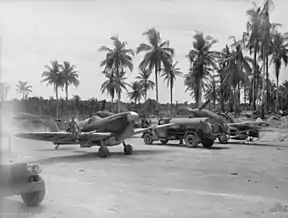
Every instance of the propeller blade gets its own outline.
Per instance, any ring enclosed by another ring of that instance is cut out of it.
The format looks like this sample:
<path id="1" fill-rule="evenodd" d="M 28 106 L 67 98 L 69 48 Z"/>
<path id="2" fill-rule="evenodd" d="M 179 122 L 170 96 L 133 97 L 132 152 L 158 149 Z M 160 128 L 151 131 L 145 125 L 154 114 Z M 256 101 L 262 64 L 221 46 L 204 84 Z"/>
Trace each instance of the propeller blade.
<path id="1" fill-rule="evenodd" d="M 199 107 L 199 111 L 201 111 L 203 109 L 209 104 L 210 100 L 209 98 L 208 100 L 201 105 L 201 107 Z"/>

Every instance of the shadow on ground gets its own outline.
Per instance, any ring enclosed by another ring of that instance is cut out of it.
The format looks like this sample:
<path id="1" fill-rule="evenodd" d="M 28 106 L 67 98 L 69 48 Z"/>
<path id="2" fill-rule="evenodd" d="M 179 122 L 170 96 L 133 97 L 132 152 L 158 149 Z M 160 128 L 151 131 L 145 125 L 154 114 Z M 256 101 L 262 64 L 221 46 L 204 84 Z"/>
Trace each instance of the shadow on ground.
<path id="1" fill-rule="evenodd" d="M 37 207 L 28 207 L 21 201 L 21 197 L 19 195 L 19 200 L 15 199 L 3 199 L 3 201 L 1 205 L 0 206 L 1 211 L 0 212 L 0 216 L 1 218 L 24 217 L 32 217 L 38 214 L 44 213 L 46 211 L 46 207 L 43 205 L 42 204 Z"/>
<path id="2" fill-rule="evenodd" d="M 251 146 L 267 147 L 280 148 L 288 148 L 287 144 L 286 146 L 284 145 L 273 145 L 273 143 L 269 144 L 271 143 L 267 144 L 269 143 L 255 142 L 239 141 L 233 142 L 234 145 L 238 145 Z"/>
<path id="3" fill-rule="evenodd" d="M 77 146 L 73 147 L 65 147 L 65 146 L 64 144 L 61 148 L 61 144 L 58 149 L 53 148 L 49 149 L 38 149 L 36 150 L 41 152 L 52 151 L 57 151 L 58 150 L 69 151 L 79 148 L 79 146 L 75 147 Z"/>
<path id="4" fill-rule="evenodd" d="M 213 145 L 213 146 L 209 148 L 205 148 L 201 146 L 199 146 L 192 149 L 200 149 L 211 150 L 215 150 L 230 149 L 230 147 L 226 146 L 217 146 Z M 161 143 L 153 143 L 152 146 L 154 145 L 157 146 L 162 146 L 177 147 L 181 147 L 189 149 L 185 144 L 175 144 L 171 143 L 165 144 L 164 145 Z"/>
<path id="5" fill-rule="evenodd" d="M 133 154 L 129 156 L 125 155 L 123 151 L 119 152 L 116 152 L 110 151 L 110 154 L 107 158 L 103 158 L 99 157 L 97 152 L 89 152 L 77 150 L 73 151 L 75 153 L 79 153 L 81 154 L 64 156 L 50 157 L 51 158 L 37 160 L 37 163 L 44 165 L 45 164 L 57 163 L 62 162 L 60 163 L 83 162 L 87 161 L 96 160 L 115 159 L 125 160 L 129 159 L 129 161 L 134 160 L 133 156 L 144 155 L 153 155 L 162 154 L 170 152 L 174 152 L 173 151 L 163 150 L 156 150 L 152 149 L 154 150 L 137 150 L 133 151 Z"/>

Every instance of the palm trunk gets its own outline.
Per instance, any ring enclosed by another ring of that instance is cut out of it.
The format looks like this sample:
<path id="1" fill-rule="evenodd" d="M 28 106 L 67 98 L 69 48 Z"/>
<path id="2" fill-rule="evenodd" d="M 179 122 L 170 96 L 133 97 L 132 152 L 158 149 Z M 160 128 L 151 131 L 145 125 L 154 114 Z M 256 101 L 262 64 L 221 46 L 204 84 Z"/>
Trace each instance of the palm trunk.
<path id="1" fill-rule="evenodd" d="M 158 64 L 156 64 L 155 67 L 155 78 L 156 92 L 156 100 L 157 104 L 156 109 L 156 114 L 157 116 L 159 111 L 158 98 Z"/>
<path id="2" fill-rule="evenodd" d="M 220 79 L 221 80 L 220 83 L 221 83 L 220 86 L 221 87 L 220 92 L 220 99 L 221 111 L 224 112 L 225 112 L 224 97 L 223 84 L 224 86 L 223 81 L 223 77 L 221 74 Z"/>
<path id="3" fill-rule="evenodd" d="M 171 81 L 170 86 L 170 113 L 172 116 L 173 106 L 173 85 Z"/>
<path id="4" fill-rule="evenodd" d="M 197 98 L 196 103 L 196 107 L 198 108 L 199 107 L 201 102 L 202 102 L 202 79 L 200 79 L 199 82 L 199 89 Z"/>
<path id="5" fill-rule="evenodd" d="M 277 90 L 276 97 L 275 112 L 277 113 L 278 112 L 279 98 L 279 79 L 280 78 L 276 77 L 276 84 Z M 278 73 L 275 75 L 280 75 Z"/>
<path id="6" fill-rule="evenodd" d="M 236 92 L 236 88 L 234 88 L 233 93 L 233 111 L 235 116 L 237 113 L 237 94 L 239 93 Z"/>
<path id="7" fill-rule="evenodd" d="M 270 110 L 270 95 L 269 80 L 269 65 L 268 54 L 266 57 L 266 64 L 265 62 L 266 66 L 266 107 L 267 107 L 266 109 L 268 113 Z"/>
<path id="8" fill-rule="evenodd" d="M 146 89 L 144 94 L 145 102 L 147 101 L 147 91 Z"/>
<path id="9" fill-rule="evenodd" d="M 119 74 L 119 67 L 117 67 L 117 72 L 115 73 L 117 73 L 116 77 L 117 85 L 116 90 L 117 88 L 117 98 L 118 96 L 117 109 L 118 113 L 120 113 L 120 89 Z"/>
<path id="10" fill-rule="evenodd" d="M 58 99 L 58 86 L 55 86 L 56 101 L 56 119 L 58 119 L 59 113 L 59 111 L 57 110 L 59 110 L 58 106 L 59 108 Z"/>
<path id="11" fill-rule="evenodd" d="M 257 43 L 255 39 L 254 46 L 254 53 L 253 66 L 254 68 L 253 77 L 252 98 L 252 104 L 253 110 L 256 110 L 256 99 L 257 93 L 256 95 L 257 91 L 257 58 L 256 43 Z"/>
<path id="12" fill-rule="evenodd" d="M 141 104 L 140 103 L 140 99 L 138 99 L 138 105 L 136 102 L 138 114 L 140 112 Z"/>
<path id="13" fill-rule="evenodd" d="M 65 86 L 66 99 L 66 103 L 68 100 L 68 83 L 66 83 Z"/>

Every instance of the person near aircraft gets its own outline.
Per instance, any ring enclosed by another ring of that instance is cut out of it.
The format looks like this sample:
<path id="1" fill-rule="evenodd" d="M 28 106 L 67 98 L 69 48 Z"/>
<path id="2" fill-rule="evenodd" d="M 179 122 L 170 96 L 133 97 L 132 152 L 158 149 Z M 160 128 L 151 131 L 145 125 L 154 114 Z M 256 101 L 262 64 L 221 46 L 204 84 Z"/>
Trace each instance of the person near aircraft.
<path id="1" fill-rule="evenodd" d="M 74 136 L 74 139 L 76 142 L 79 141 L 79 136 L 80 128 L 76 120 L 76 118 L 77 117 L 73 116 L 72 115 L 71 120 L 69 124 L 69 129 Z"/>

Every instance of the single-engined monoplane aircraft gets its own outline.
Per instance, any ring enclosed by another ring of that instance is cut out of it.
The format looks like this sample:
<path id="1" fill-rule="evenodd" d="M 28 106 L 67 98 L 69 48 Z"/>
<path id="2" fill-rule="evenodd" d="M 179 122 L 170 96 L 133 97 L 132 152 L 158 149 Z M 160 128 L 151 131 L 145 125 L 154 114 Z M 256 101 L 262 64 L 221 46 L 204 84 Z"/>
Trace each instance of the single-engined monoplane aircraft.
<path id="1" fill-rule="evenodd" d="M 102 117 L 96 115 L 83 121 L 79 123 L 80 131 L 77 142 L 75 142 L 75 137 L 71 132 L 67 131 L 59 131 L 59 129 L 56 122 L 52 120 L 49 122 L 49 126 L 50 132 L 37 132 L 21 133 L 15 134 L 16 137 L 34 140 L 48 141 L 53 143 L 55 145 L 55 149 L 59 149 L 59 145 L 72 144 L 80 144 L 80 148 L 86 148 L 94 146 L 100 146 L 97 154 L 101 157 L 106 157 L 109 155 L 109 151 L 108 146 L 114 146 L 118 145 L 122 143 L 124 147 L 124 152 L 127 156 L 133 153 L 133 149 L 132 145 L 126 144 L 125 140 L 130 138 L 134 135 L 139 134 L 150 129 L 164 128 L 175 124 L 171 123 L 142 129 L 134 129 L 135 121 L 139 120 L 139 115 L 135 112 L 128 111 L 130 112 L 123 112 L 115 114 L 107 114 Z"/>

